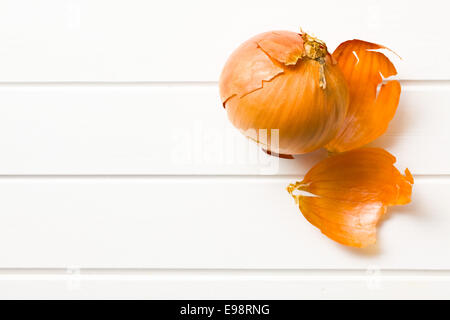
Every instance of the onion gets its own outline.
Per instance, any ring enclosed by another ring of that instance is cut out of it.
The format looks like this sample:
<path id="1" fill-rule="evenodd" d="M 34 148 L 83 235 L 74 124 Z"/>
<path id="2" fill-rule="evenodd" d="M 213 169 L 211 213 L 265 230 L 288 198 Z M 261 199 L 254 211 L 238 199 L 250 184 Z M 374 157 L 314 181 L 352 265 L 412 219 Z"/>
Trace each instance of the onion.
<path id="1" fill-rule="evenodd" d="M 271 153 L 290 155 L 301 154 L 321 148 L 331 141 L 343 124 L 348 106 L 349 96 L 345 78 L 327 50 L 325 43 L 308 35 L 285 31 L 274 31 L 258 35 L 243 43 L 229 58 L 222 72 L 219 85 L 222 102 L 233 125 L 249 138 L 261 144 L 264 149 Z M 273 130 L 278 130 L 279 140 L 276 145 L 271 143 Z M 267 130 L 265 135 L 260 134 L 261 129 Z"/>
<path id="2" fill-rule="evenodd" d="M 320 229 L 326 236 L 342 244 L 357 247 L 365 247 L 376 242 L 376 226 L 379 220 L 386 212 L 388 206 L 408 204 L 411 200 L 412 186 L 415 181 L 407 168 L 403 176 L 393 165 L 396 161 L 395 157 L 384 150 L 379 148 L 361 148 L 331 156 L 315 165 L 305 176 L 302 181 L 288 186 L 287 190 L 294 197 L 302 213 L 309 222 Z M 309 193 L 306 195 L 295 193 L 300 191 Z"/>

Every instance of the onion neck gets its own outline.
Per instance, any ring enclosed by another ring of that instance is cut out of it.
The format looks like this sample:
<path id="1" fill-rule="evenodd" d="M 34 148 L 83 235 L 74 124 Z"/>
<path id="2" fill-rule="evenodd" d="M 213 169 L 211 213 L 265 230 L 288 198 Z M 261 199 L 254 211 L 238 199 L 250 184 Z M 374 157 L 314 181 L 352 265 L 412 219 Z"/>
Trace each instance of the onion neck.
<path id="1" fill-rule="evenodd" d="M 305 53 L 305 57 L 316 61 L 320 63 L 319 74 L 319 85 L 322 89 L 326 89 L 326 81 L 324 69 L 325 63 L 325 59 L 328 53 L 326 44 L 322 41 L 303 32 L 302 37 L 304 44 Z"/>

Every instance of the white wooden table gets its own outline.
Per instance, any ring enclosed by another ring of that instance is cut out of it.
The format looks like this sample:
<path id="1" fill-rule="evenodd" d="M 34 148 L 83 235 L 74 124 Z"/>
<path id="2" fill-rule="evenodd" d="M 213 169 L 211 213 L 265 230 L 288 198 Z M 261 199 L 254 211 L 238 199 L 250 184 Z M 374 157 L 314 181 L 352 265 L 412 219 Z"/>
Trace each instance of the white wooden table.
<path id="1" fill-rule="evenodd" d="M 448 1 L 297 1 L 253 1 L 38 0 L 1 0 L 0 5 L 0 298 L 407 298 L 450 298 L 450 59 Z M 398 157 L 398 168 L 410 168 L 416 181 L 410 206 L 391 208 L 388 219 L 380 226 L 378 244 L 366 250 L 348 249 L 329 240 L 305 220 L 284 187 L 299 178 L 325 154 L 321 151 L 292 160 L 275 159 L 263 154 L 231 126 L 221 105 L 217 87 L 217 78 L 228 55 L 243 41 L 260 32 L 277 29 L 297 30 L 301 27 L 326 41 L 331 50 L 346 39 L 358 38 L 383 44 L 395 50 L 404 60 L 395 60 L 403 90 L 399 109 L 386 134 L 372 144 L 383 147 Z"/>

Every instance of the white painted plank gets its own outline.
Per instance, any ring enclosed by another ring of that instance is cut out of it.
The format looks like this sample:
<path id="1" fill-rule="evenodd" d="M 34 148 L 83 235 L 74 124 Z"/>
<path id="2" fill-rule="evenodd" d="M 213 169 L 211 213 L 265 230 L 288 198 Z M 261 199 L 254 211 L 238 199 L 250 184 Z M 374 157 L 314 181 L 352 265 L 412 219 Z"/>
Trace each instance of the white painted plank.
<path id="1" fill-rule="evenodd" d="M 146 271 L 127 273 L 116 272 L 85 274 L 38 273 L 22 272 L 10 274 L 6 273 L 0 276 L 0 299 L 226 299 L 394 299 L 448 299 L 450 295 L 450 275 L 442 272 L 392 272 L 380 271 L 375 273 L 367 272 L 327 272 L 267 271 L 259 272 L 252 270 L 247 272 L 241 271 L 224 270 L 216 272 L 206 271 Z"/>
<path id="2" fill-rule="evenodd" d="M 236 174 L 301 175 L 307 172 L 315 162 L 326 155 L 323 150 L 316 153 L 300 156 L 295 160 L 286 160 L 268 156 L 253 143 L 244 138 L 227 120 L 226 111 L 221 107 L 216 85 L 98 85 L 94 86 L 72 85 L 26 86 L 0 86 L 0 175 L 35 175 L 49 174 L 72 175 L 116 175 L 148 175 L 203 174 L 221 175 Z M 385 148 L 397 156 L 399 167 L 409 167 L 414 174 L 450 174 L 450 151 L 446 146 L 450 145 L 450 127 L 447 122 L 450 117 L 450 82 L 416 82 L 403 82 L 403 92 L 399 109 L 387 133 L 373 144 Z"/>
<path id="3" fill-rule="evenodd" d="M 0 210 L 1 214 L 0 233 L 1 250 L 0 268 L 176 268 L 335 269 L 450 269 L 450 258 L 446 250 L 450 245 L 450 180 L 446 178 L 417 178 L 414 188 L 413 203 L 407 206 L 393 208 L 379 230 L 377 246 L 362 250 L 345 247 L 328 239 L 304 219 L 284 187 L 295 179 L 270 177 L 242 178 L 232 177 L 166 178 L 53 178 L 49 179 L 5 178 L 0 179 Z"/>
<path id="4" fill-rule="evenodd" d="M 322 2 L 281 0 L 221 1 L 195 0 L 190 1 L 176 0 L 155 2 L 143 0 L 122 0 L 118 1 L 102 0 L 3 0 L 0 4 L 0 81 L 207 81 L 216 80 L 227 57 L 240 43 L 252 36 L 264 31 L 284 29 L 295 31 L 301 27 L 323 39 L 332 50 L 342 41 L 357 38 L 384 44 L 398 52 L 404 59 L 399 65 L 399 76 L 403 79 L 450 79 L 450 46 L 445 45 L 445 32 L 450 26 L 448 17 L 449 2 L 441 0 L 418 1 L 404 0 L 400 1 L 380 0 L 361 1 L 357 0 L 338 1 L 328 0 Z"/>

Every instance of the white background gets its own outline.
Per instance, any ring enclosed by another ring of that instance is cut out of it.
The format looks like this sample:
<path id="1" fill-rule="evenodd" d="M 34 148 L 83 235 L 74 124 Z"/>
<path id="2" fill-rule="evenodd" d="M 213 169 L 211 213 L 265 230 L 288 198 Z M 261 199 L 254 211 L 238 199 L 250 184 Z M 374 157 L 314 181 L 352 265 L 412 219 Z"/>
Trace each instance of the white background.
<path id="1" fill-rule="evenodd" d="M 246 1 L 42 0 L 0 0 L 0 298 L 426 298 L 450 298 L 450 84 L 449 5 L 445 0 L 413 1 Z M 403 89 L 399 109 L 386 134 L 371 145 L 384 147 L 397 157 L 400 170 L 408 166 L 416 178 L 411 205 L 393 208 L 379 229 L 377 245 L 361 251 L 333 243 L 305 220 L 284 187 L 301 178 L 316 161 L 324 157 L 323 150 L 288 161 L 265 156 L 236 131 L 228 122 L 218 94 L 217 79 L 227 56 L 243 41 L 259 32 L 281 29 L 297 31 L 300 27 L 326 41 L 332 51 L 341 41 L 358 38 L 383 44 L 396 51 L 404 60 L 395 59 Z"/>

